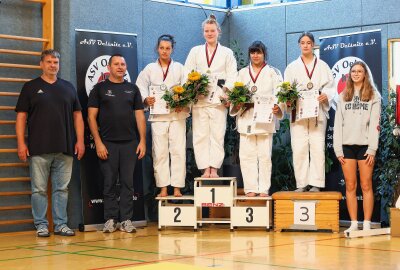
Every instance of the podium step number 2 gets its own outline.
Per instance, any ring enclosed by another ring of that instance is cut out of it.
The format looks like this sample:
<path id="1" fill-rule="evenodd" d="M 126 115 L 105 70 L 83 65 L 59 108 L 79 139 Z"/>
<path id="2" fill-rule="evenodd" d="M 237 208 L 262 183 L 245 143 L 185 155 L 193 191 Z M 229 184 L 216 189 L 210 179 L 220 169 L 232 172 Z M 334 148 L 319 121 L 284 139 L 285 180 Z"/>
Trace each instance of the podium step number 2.
<path id="1" fill-rule="evenodd" d="M 192 204 L 181 204 L 171 203 L 168 201 L 184 200 L 193 201 L 193 196 L 188 196 L 178 197 L 167 196 L 169 197 L 156 197 L 159 201 L 159 230 L 163 226 L 188 226 L 193 227 L 196 231 L 197 227 L 196 219 L 197 221 L 197 211 L 196 207 Z"/>

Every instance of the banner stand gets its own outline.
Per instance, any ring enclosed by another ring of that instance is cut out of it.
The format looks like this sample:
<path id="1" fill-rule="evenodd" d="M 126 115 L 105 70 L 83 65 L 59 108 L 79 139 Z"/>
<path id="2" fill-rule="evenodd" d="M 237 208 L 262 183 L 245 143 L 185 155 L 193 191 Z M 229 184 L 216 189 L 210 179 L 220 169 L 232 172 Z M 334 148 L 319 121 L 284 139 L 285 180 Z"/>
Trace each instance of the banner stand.
<path id="1" fill-rule="evenodd" d="M 95 84 L 108 78 L 109 74 L 107 67 L 110 56 L 117 53 L 123 55 L 127 64 L 127 72 L 123 78 L 129 82 L 135 82 L 138 74 L 137 55 L 137 35 L 130 33 L 121 33 L 79 29 L 75 29 L 76 63 L 77 90 L 82 109 L 82 113 L 85 125 L 85 134 L 84 136 L 86 152 L 80 163 L 80 172 L 81 186 L 83 223 L 79 225 L 79 231 L 93 231 L 102 230 L 104 221 L 103 193 L 103 178 L 99 168 L 98 158 L 96 153 L 95 144 L 90 132 L 87 121 L 87 103 L 90 92 Z M 142 227 L 147 225 L 144 208 L 143 182 L 142 161 L 138 160 L 135 167 L 134 176 L 133 215 L 131 219 L 135 227 Z"/>

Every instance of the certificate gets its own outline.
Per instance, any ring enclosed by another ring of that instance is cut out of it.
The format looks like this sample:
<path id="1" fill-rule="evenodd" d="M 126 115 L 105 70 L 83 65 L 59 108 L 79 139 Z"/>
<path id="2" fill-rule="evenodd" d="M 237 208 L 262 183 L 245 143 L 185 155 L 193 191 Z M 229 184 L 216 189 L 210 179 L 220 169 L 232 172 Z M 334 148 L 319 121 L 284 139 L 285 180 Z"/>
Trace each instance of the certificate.
<path id="1" fill-rule="evenodd" d="M 223 90 L 218 86 L 218 77 L 216 76 L 211 76 L 210 74 L 209 78 L 209 82 L 208 87 L 209 93 L 206 98 L 206 100 L 208 103 L 215 104 L 219 104 L 221 103 L 220 96 L 224 95 L 223 94 Z"/>
<path id="2" fill-rule="evenodd" d="M 273 95 L 269 95 L 265 96 L 253 96 L 254 103 L 253 122 L 258 123 L 271 123 L 273 119 L 273 108 L 276 103 L 277 105 L 277 98 Z"/>
<path id="3" fill-rule="evenodd" d="M 317 99 L 319 95 L 319 91 L 317 90 L 305 90 L 299 92 L 300 96 L 297 102 L 296 111 L 296 121 L 303 119 L 311 118 L 313 117 L 317 117 L 319 113 L 319 102 Z"/>
<path id="4" fill-rule="evenodd" d="M 152 115 L 169 114 L 170 112 L 169 106 L 165 100 L 161 98 L 164 95 L 165 91 L 163 90 L 161 90 L 161 86 L 150 86 L 150 96 L 154 97 L 155 98 L 155 102 L 153 106 L 150 106 L 150 114 Z"/>

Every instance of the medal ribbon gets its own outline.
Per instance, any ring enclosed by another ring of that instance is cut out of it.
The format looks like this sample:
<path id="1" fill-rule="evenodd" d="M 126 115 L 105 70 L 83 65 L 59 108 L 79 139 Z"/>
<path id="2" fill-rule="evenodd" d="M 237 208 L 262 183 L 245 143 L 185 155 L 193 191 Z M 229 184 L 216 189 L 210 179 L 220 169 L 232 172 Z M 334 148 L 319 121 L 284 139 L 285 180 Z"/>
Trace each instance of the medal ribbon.
<path id="1" fill-rule="evenodd" d="M 315 59 L 312 71 L 311 70 L 311 74 L 309 71 L 305 63 L 304 62 L 303 58 L 301 56 L 301 59 L 306 70 L 307 75 L 311 81 L 312 76 L 316 66 L 317 62 L 317 59 L 319 58 L 315 58 Z"/>
<path id="2" fill-rule="evenodd" d="M 208 45 L 207 42 L 205 47 L 206 51 L 206 55 L 208 67 L 209 69 L 212 63 L 218 47 L 218 42 L 217 45 L 211 57 L 211 59 L 209 59 L 208 49 Z"/>
<path id="3" fill-rule="evenodd" d="M 262 70 L 267 64 L 264 62 L 261 68 L 258 72 L 255 78 L 253 76 L 251 71 L 251 67 L 249 67 L 249 74 L 254 84 L 255 84 Z"/>
<path id="4" fill-rule="evenodd" d="M 160 60 L 158 58 L 158 61 L 161 67 L 163 74 L 163 82 L 164 82 L 168 74 L 170 65 L 172 61 L 171 58 L 169 62 L 166 70 L 164 74 L 164 71 L 161 64 Z"/>

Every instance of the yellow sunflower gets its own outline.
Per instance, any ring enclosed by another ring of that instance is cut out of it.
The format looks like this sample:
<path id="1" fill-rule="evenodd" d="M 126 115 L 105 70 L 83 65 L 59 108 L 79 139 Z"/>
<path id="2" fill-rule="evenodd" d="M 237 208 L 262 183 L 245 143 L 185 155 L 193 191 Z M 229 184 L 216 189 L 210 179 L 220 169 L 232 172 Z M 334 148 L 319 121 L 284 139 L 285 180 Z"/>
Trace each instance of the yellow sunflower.
<path id="1" fill-rule="evenodd" d="M 178 85 L 173 87 L 173 92 L 176 94 L 182 94 L 185 90 L 182 86 Z"/>
<path id="2" fill-rule="evenodd" d="M 189 72 L 188 79 L 188 80 L 192 81 L 196 81 L 200 80 L 201 76 L 201 74 L 199 72 L 193 71 L 190 74 Z"/>
<path id="3" fill-rule="evenodd" d="M 235 82 L 234 85 L 234 87 L 243 87 L 244 85 L 244 83 L 240 82 Z"/>

